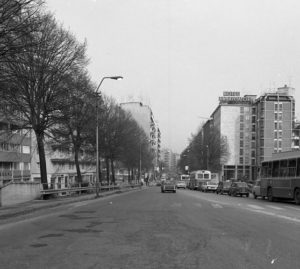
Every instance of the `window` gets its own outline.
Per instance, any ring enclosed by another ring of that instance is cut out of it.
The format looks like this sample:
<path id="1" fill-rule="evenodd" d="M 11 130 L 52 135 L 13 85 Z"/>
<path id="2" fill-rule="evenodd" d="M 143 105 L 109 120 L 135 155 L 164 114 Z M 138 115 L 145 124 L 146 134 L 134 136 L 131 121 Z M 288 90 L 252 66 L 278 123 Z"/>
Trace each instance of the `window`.
<path id="1" fill-rule="evenodd" d="M 241 165 L 242 163 L 243 165 L 243 157 L 240 157 L 239 161 Z"/>
<path id="2" fill-rule="evenodd" d="M 244 116 L 242 115 L 240 115 L 240 122 L 244 122 Z"/>
<path id="3" fill-rule="evenodd" d="M 273 164 L 272 177 L 278 177 L 279 175 L 279 161 L 274 161 Z"/>
<path id="4" fill-rule="evenodd" d="M 297 164 L 296 175 L 297 177 L 300 176 L 300 158 L 297 159 Z"/>
<path id="5" fill-rule="evenodd" d="M 278 140 L 276 139 L 274 139 L 274 149 L 277 149 L 278 145 Z"/>
<path id="6" fill-rule="evenodd" d="M 278 103 L 274 103 L 274 110 L 277 111 L 278 109 Z"/>
<path id="7" fill-rule="evenodd" d="M 287 160 L 282 160 L 280 161 L 279 176 L 282 177 L 287 177 L 288 173 L 288 169 L 287 162 L 288 164 Z"/>
<path id="8" fill-rule="evenodd" d="M 278 148 L 281 149 L 282 147 L 282 141 L 280 139 L 278 142 Z"/>
<path id="9" fill-rule="evenodd" d="M 278 123 L 276 121 L 274 124 L 274 129 L 277 130 L 278 128 Z"/>
<path id="10" fill-rule="evenodd" d="M 241 114 L 244 113 L 244 107 L 240 107 L 240 112 Z"/>
<path id="11" fill-rule="evenodd" d="M 281 103 L 279 103 L 279 108 L 278 106 L 280 112 L 281 111 L 283 110 L 283 104 Z"/>
<path id="12" fill-rule="evenodd" d="M 288 160 L 288 176 L 291 177 L 295 177 L 296 175 L 296 159 L 290 159 L 292 160 Z"/>
<path id="13" fill-rule="evenodd" d="M 243 155 L 243 149 L 241 147 L 240 151 L 240 155 Z"/>
<path id="14" fill-rule="evenodd" d="M 22 149 L 23 153 L 28 154 L 30 154 L 30 146 L 23 146 Z"/>
<path id="15" fill-rule="evenodd" d="M 243 140 L 240 140 L 240 147 L 244 147 L 242 146 L 244 145 Z"/>
<path id="16" fill-rule="evenodd" d="M 278 133 L 278 139 L 282 139 L 282 130 L 279 130 Z"/>
<path id="17" fill-rule="evenodd" d="M 276 110 L 274 114 L 274 119 L 277 120 L 278 120 L 278 114 Z"/>
<path id="18" fill-rule="evenodd" d="M 240 125 L 240 130 L 243 130 L 244 128 L 244 124 L 242 122 Z"/>
<path id="19" fill-rule="evenodd" d="M 278 132 L 276 130 L 274 133 L 274 138 L 277 139 L 278 137 Z"/>
<path id="20" fill-rule="evenodd" d="M 240 136 L 241 140 L 244 136 L 244 135 L 241 131 Z"/>
<path id="21" fill-rule="evenodd" d="M 282 122 L 279 122 L 278 125 L 278 129 L 281 130 L 282 130 Z"/>
<path id="22" fill-rule="evenodd" d="M 282 112 L 279 112 L 278 115 L 278 120 L 282 121 L 283 116 Z"/>

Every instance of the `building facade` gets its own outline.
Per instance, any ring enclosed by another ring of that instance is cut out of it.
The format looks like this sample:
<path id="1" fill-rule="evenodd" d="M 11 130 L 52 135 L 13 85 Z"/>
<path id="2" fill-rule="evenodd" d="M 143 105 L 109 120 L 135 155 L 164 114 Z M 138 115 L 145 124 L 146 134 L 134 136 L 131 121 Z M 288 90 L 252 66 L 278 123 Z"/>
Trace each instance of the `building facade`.
<path id="1" fill-rule="evenodd" d="M 0 185 L 6 184 L 12 180 L 16 182 L 25 181 L 30 181 L 31 159 L 31 131 L 29 130 L 19 129 L 18 126 L 14 126 L 3 119 L 0 122 Z"/>
<path id="2" fill-rule="evenodd" d="M 144 105 L 140 102 L 128 102 L 124 103 L 120 103 L 120 107 L 126 111 L 130 113 L 133 118 L 144 131 L 148 137 L 151 148 L 155 155 L 154 166 L 156 171 L 158 169 L 159 163 L 161 156 L 161 133 L 158 125 L 154 118 L 152 110 L 148 105 Z"/>
<path id="3" fill-rule="evenodd" d="M 229 155 L 225 164 L 223 164 L 221 173 L 223 180 L 233 179 L 252 180 L 256 179 L 258 170 L 262 161 L 270 159 L 273 153 L 295 150 L 299 149 L 299 128 L 295 124 L 295 101 L 292 95 L 295 89 L 285 86 L 273 92 L 266 93 L 257 98 L 255 95 L 245 95 L 241 97 L 239 92 L 224 92 L 222 97 L 219 98 L 219 105 L 211 115 L 211 119 L 203 126 L 207 129 L 211 125 L 217 128 L 222 136 L 226 137 Z M 204 131 L 204 135 L 208 135 L 208 131 Z"/>

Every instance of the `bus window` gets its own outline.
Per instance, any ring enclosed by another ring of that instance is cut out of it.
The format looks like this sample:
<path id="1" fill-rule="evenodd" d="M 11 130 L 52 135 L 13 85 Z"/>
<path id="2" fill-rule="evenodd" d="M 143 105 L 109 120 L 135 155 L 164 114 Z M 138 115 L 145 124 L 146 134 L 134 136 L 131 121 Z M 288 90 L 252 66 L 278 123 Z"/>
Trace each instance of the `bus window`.
<path id="1" fill-rule="evenodd" d="M 268 175 L 267 176 L 268 168 L 268 163 L 262 163 L 261 172 L 261 176 L 262 178 L 266 178 Z"/>
<path id="2" fill-rule="evenodd" d="M 300 158 L 298 158 L 297 161 L 297 167 L 296 176 L 299 177 L 300 175 Z"/>
<path id="3" fill-rule="evenodd" d="M 295 177 L 296 175 L 296 159 L 291 159 L 289 160 L 288 161 L 288 176 L 291 177 Z"/>
<path id="4" fill-rule="evenodd" d="M 272 177 L 279 177 L 279 161 L 274 161 L 273 164 Z"/>
<path id="5" fill-rule="evenodd" d="M 288 169 L 287 164 L 287 160 L 282 160 L 280 161 L 279 176 L 282 177 L 286 177 L 288 173 L 287 172 Z"/>
<path id="6" fill-rule="evenodd" d="M 268 177 L 272 177 L 272 174 L 273 162 L 272 161 L 268 162 L 267 178 Z"/>

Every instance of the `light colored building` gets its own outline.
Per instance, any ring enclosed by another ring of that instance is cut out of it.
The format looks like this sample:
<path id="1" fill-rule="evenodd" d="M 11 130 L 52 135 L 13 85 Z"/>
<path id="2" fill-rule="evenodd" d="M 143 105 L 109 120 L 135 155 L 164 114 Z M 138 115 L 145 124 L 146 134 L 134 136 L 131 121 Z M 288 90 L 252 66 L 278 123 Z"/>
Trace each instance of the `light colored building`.
<path id="1" fill-rule="evenodd" d="M 264 94 L 258 98 L 254 95 L 246 95 L 241 97 L 239 92 L 224 92 L 223 96 L 219 98 L 219 104 L 211 116 L 211 120 L 206 123 L 207 127 L 211 124 L 219 129 L 220 135 L 225 136 L 228 144 L 229 154 L 227 161 L 222 168 L 222 175 L 224 180 L 231 179 L 237 179 L 254 180 L 257 176 L 257 170 L 260 166 L 261 162 L 272 157 L 272 153 L 295 150 L 299 148 L 299 133 L 295 125 L 295 103 L 294 99 L 291 95 L 295 89 L 286 86 L 279 88 L 274 92 Z"/>
<path id="2" fill-rule="evenodd" d="M 74 158 L 74 154 L 72 150 L 51 145 L 45 143 L 45 151 L 47 171 L 47 179 L 49 187 L 58 189 L 63 188 L 74 186 L 78 183 L 76 170 Z M 82 178 L 82 184 L 95 183 L 95 177 L 96 165 L 94 156 L 90 156 L 81 151 L 79 158 L 80 167 Z M 40 182 L 40 164 L 38 151 L 35 137 L 33 134 L 32 143 L 31 175 L 32 181 Z"/>
<path id="3" fill-rule="evenodd" d="M 147 105 L 143 105 L 143 103 L 139 102 L 127 102 L 125 103 L 120 103 L 120 107 L 131 114 L 132 117 L 144 131 L 146 134 L 149 140 L 151 147 L 154 152 L 156 157 L 154 161 L 154 165 L 157 170 L 160 158 L 161 146 L 161 133 L 157 123 L 154 118 L 154 116 L 151 108 Z"/>
<path id="4" fill-rule="evenodd" d="M 177 164 L 180 157 L 180 155 L 176 153 L 173 153 L 172 150 L 168 149 L 164 148 L 166 149 L 162 149 L 162 159 L 164 171 L 167 172 L 176 173 L 177 169 Z"/>
<path id="5" fill-rule="evenodd" d="M 256 96 L 250 95 L 240 96 L 240 92 L 224 92 L 222 97 L 219 98 L 219 104 L 211 116 L 213 126 L 217 128 L 222 136 L 226 137 L 229 155 L 226 162 L 222 168 L 222 175 L 225 180 L 230 179 L 247 178 L 251 178 L 251 135 L 252 107 Z"/>

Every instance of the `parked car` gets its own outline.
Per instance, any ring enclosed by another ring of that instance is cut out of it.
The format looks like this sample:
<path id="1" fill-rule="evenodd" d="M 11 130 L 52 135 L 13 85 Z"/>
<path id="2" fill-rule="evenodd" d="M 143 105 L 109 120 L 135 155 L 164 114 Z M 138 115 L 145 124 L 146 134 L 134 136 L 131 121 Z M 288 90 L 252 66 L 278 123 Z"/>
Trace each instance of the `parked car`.
<path id="1" fill-rule="evenodd" d="M 216 192 L 218 194 L 228 194 L 229 192 L 230 187 L 232 183 L 232 182 L 228 180 L 229 181 L 219 182 Z"/>
<path id="2" fill-rule="evenodd" d="M 265 197 L 261 196 L 261 181 L 259 180 L 255 181 L 255 182 L 252 189 L 252 193 L 254 197 L 254 199 L 257 199 L 258 196 L 260 196 L 263 198 Z"/>
<path id="3" fill-rule="evenodd" d="M 247 197 L 249 197 L 249 190 L 248 185 L 244 182 L 233 182 L 230 187 L 229 190 L 228 194 L 231 196 L 235 196 L 240 195 L 242 197 L 244 194 Z"/>
<path id="4" fill-rule="evenodd" d="M 202 192 L 206 192 L 210 191 L 211 192 L 215 192 L 217 189 L 218 183 L 214 182 L 203 182 L 200 187 L 200 189 Z"/>
<path id="5" fill-rule="evenodd" d="M 186 189 L 187 186 L 185 181 L 177 181 L 176 186 L 177 189 L 181 188 Z"/>
<path id="6" fill-rule="evenodd" d="M 161 192 L 163 193 L 168 191 L 172 191 L 172 192 L 176 193 L 176 185 L 174 181 L 166 180 L 164 181 L 162 181 L 161 188 Z"/>

